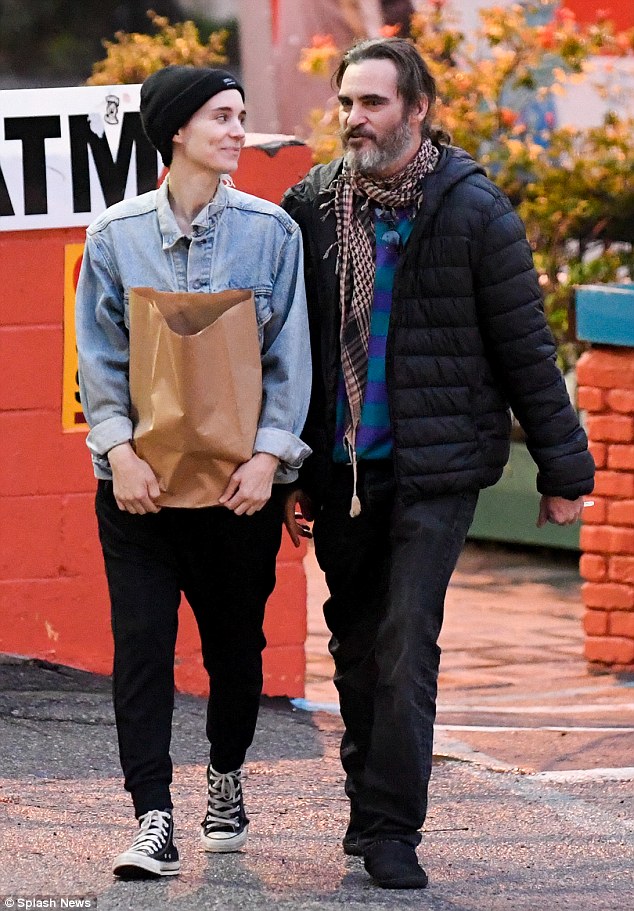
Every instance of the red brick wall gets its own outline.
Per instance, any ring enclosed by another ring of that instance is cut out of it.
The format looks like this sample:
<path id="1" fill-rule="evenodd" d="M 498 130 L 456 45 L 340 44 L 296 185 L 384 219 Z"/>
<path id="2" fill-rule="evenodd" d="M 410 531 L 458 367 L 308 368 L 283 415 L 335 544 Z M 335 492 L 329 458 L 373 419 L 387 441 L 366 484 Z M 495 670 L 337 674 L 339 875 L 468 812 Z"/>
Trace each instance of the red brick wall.
<path id="1" fill-rule="evenodd" d="M 93 510 L 94 480 L 84 432 L 63 432 L 61 422 L 63 338 L 64 245 L 83 242 L 85 230 L 76 228 L 0 233 L 0 273 L 3 277 L 0 298 L 0 363 L 3 367 L 0 397 L 0 652 L 38 657 L 102 673 L 110 673 L 112 658 L 108 599 Z M 301 561 L 305 550 L 295 550 L 286 537 L 278 559 L 278 586 L 268 605 L 265 627 L 268 643 L 264 658 L 265 694 L 302 696 L 305 688 L 306 582 Z M 278 202 L 284 189 L 299 179 L 310 167 L 310 153 L 305 147 L 285 146 L 273 157 L 256 148 L 245 149 L 236 182 L 239 187 Z M 185 692 L 205 693 L 207 679 L 200 660 L 197 635 L 190 609 L 182 606 L 176 665 L 177 686 Z"/>
<path id="2" fill-rule="evenodd" d="M 594 508 L 584 510 L 584 525 L 581 531 L 581 574 L 585 581 L 582 591 L 585 608 L 586 657 L 592 664 L 617 670 L 634 668 L 634 350 L 596 347 L 582 355 L 577 368 L 579 407 L 588 413 L 587 425 L 591 448 L 597 467 Z"/>

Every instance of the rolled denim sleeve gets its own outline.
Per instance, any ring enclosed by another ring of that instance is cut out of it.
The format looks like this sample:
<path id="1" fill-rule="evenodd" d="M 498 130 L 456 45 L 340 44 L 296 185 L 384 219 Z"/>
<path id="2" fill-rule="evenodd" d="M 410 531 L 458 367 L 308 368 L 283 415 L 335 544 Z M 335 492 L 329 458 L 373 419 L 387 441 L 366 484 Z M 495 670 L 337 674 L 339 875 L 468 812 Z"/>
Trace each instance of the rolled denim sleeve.
<path id="1" fill-rule="evenodd" d="M 116 278 L 117 273 L 108 256 L 106 246 L 99 237 L 88 232 L 76 294 L 76 331 L 78 354 L 80 395 L 83 412 L 90 429 L 87 439 L 87 445 L 93 455 L 96 469 L 100 467 L 108 475 L 108 467 L 105 455 L 114 446 L 132 439 L 133 427 L 130 416 L 129 371 L 129 335 L 125 324 L 123 288 Z"/>
<path id="2" fill-rule="evenodd" d="M 299 437 L 307 415 L 311 385 L 311 360 L 306 299 L 304 281 L 302 240 L 298 227 L 293 223 L 281 248 L 271 296 L 272 316 L 265 326 L 262 353 L 262 372 L 263 380 L 262 405 L 254 451 L 271 453 L 281 459 L 274 481 L 285 484 L 296 479 L 298 469 L 312 451 Z"/>

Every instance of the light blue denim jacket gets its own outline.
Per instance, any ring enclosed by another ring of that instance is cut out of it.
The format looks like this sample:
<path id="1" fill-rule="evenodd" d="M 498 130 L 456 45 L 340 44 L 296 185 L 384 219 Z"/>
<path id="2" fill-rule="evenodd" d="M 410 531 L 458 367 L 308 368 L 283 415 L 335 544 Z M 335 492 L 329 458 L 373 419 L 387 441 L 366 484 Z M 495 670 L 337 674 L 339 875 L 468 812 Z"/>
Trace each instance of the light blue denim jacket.
<path id="1" fill-rule="evenodd" d="M 112 475 L 106 453 L 113 447 L 132 438 L 128 376 L 129 354 L 129 292 L 132 287 L 150 287 L 165 291 L 215 292 L 230 289 L 253 289 L 262 354 L 263 398 L 254 451 L 268 452 L 281 459 L 274 481 L 285 484 L 296 479 L 298 468 L 311 451 L 299 438 L 308 408 L 311 378 L 309 337 L 304 284 L 301 234 L 296 224 L 280 207 L 220 183 L 213 201 L 202 210 L 192 224 L 191 242 L 183 235 L 169 206 L 166 180 L 159 189 L 113 205 L 89 226 L 76 297 L 76 324 L 81 402 L 90 430 L 87 438 L 96 477 L 110 480 Z"/>

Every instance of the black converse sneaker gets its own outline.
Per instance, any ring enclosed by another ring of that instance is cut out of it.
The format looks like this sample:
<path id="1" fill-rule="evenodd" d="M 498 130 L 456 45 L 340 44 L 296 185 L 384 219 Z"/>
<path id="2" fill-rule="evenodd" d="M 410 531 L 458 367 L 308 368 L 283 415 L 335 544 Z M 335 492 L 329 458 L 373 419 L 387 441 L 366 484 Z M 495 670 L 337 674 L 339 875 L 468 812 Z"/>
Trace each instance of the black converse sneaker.
<path id="1" fill-rule="evenodd" d="M 207 812 L 201 826 L 201 841 L 206 851 L 213 852 L 229 852 L 238 851 L 245 843 L 247 839 L 249 821 L 244 810 L 241 780 L 243 772 L 242 768 L 224 774 L 216 772 L 210 763 L 207 770 L 208 794 Z"/>
<path id="2" fill-rule="evenodd" d="M 174 825 L 171 811 L 152 810 L 139 817 L 139 831 L 130 848 L 115 859 L 113 869 L 114 874 L 123 879 L 138 879 L 177 875 L 180 869 L 180 864 L 178 851 L 173 841 Z"/>

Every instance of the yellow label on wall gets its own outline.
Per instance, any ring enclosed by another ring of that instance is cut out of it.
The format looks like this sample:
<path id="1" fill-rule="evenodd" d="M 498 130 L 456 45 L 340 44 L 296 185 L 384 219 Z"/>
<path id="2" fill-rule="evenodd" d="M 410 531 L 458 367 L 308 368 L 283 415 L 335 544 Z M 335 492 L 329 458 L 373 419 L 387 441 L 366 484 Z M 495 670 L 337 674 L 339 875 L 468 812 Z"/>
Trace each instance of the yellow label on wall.
<path id="1" fill-rule="evenodd" d="M 78 362 L 75 327 L 75 304 L 76 290 L 84 247 L 82 243 L 65 244 L 64 275 L 64 344 L 62 410 L 62 426 L 65 431 L 88 430 L 82 410 L 79 387 L 78 370 Z"/>

